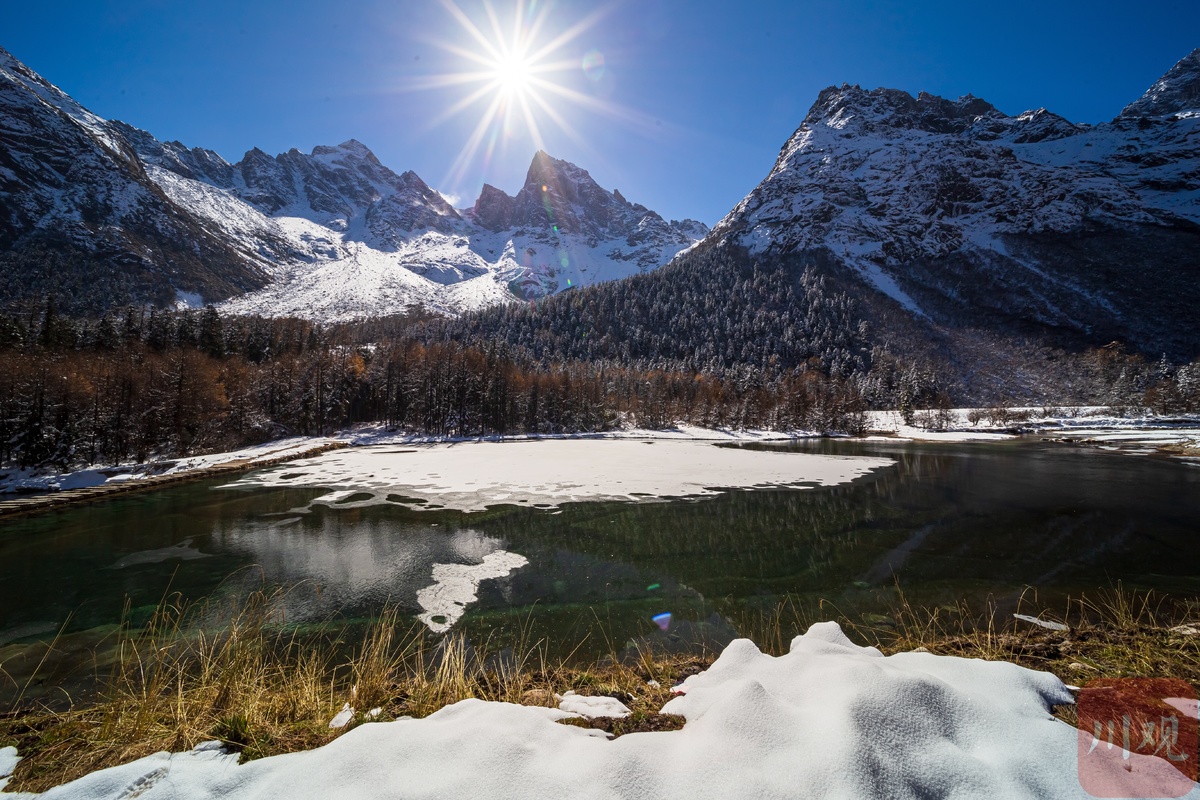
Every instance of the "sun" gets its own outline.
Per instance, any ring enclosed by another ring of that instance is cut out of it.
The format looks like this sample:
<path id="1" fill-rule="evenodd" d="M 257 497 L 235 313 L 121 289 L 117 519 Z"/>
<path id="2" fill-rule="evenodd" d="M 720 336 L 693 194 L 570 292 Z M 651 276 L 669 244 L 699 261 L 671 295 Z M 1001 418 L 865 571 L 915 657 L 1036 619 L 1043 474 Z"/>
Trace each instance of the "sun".
<path id="1" fill-rule="evenodd" d="M 507 95 L 521 94 L 530 88 L 533 71 L 533 65 L 527 61 L 527 57 L 523 54 L 510 54 L 503 57 L 495 63 L 493 70 L 494 79 L 499 85 L 499 89 Z"/>
<path id="2" fill-rule="evenodd" d="M 590 145 L 568 119 L 580 110 L 627 122 L 634 121 L 634 114 L 587 91 L 586 86 L 603 72 L 603 56 L 593 49 L 585 54 L 579 39 L 612 10 L 618 0 L 594 8 L 588 15 L 559 29 L 550 12 L 555 4 L 538 0 L 518 0 L 503 7 L 510 16 L 503 18 L 491 0 L 476 0 L 470 15 L 453 0 L 440 1 L 456 25 L 451 27 L 452 39 L 435 39 L 432 43 L 458 60 L 462 67 L 416 81 L 409 88 L 424 90 L 447 90 L 449 103 L 443 112 L 429 121 L 430 128 L 472 111 L 480 115 L 446 178 L 456 184 L 472 165 L 488 166 L 498 146 L 524 139 L 538 149 L 544 149 L 543 127 L 550 124 L 587 150 Z M 584 92 L 575 88 L 582 76 Z"/>

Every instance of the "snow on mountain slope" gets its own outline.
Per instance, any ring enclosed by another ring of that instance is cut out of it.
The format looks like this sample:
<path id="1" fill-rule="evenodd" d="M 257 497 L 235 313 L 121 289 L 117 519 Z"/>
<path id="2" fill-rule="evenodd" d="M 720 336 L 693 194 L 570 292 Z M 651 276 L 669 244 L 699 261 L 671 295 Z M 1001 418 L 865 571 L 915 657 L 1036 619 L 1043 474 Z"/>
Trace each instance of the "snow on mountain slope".
<path id="1" fill-rule="evenodd" d="M 713 236 L 735 235 L 756 251 L 781 251 L 827 247 L 870 275 L 874 266 L 886 274 L 914 256 L 939 257 L 963 249 L 997 249 L 1006 234 L 1049 231 L 1068 232 L 1089 221 L 1121 224 L 1155 224 L 1167 209 L 1153 201 L 1161 199 L 1112 171 L 1113 155 L 1137 146 L 1158 150 L 1159 140 L 1144 142 L 1110 126 L 1031 143 L 1017 143 L 1012 133 L 980 141 L 974 123 L 943 131 L 898 124 L 893 112 L 910 97 L 897 98 L 886 90 L 869 91 L 847 86 L 826 91 L 784 149 L 768 178 L 715 227 Z M 981 115 L 973 97 L 949 104 L 956 121 L 975 123 L 980 116 L 995 120 L 1000 114 L 989 106 Z M 1196 147 L 1196 119 L 1188 118 L 1171 127 L 1169 138 Z M 1175 213 L 1188 212 L 1184 199 L 1172 193 L 1167 203 Z M 942 100 L 921 94 L 914 105 L 929 105 Z M 1021 118 L 999 119 L 1018 128 Z M 1080 153 L 1092 148 L 1096 153 L 1086 160 Z"/>
<path id="2" fill-rule="evenodd" d="M 120 302 L 150 302 L 168 305 L 179 292 L 227 296 L 265 283 L 259 262 L 234 253 L 222 237 L 207 229 L 169 199 L 148 176 L 144 166 L 119 129 L 91 113 L 22 64 L 8 52 L 0 48 L 0 254 L 6 279 L 0 287 L 0 302 L 28 300 L 54 293 L 61 310 L 92 311 Z"/>
<path id="3" fill-rule="evenodd" d="M 97 267 L 112 283 L 101 290 L 87 277 L 67 282 L 67 294 L 88 294 L 97 309 L 123 302 L 169 303 L 184 294 L 201 302 L 225 301 L 230 310 L 337 320 L 400 312 L 416 305 L 447 314 L 518 299 L 528 299 L 656 268 L 708 232 L 695 221 L 671 222 L 598 186 L 586 171 L 538 152 L 523 188 L 514 198 L 487 186 L 475 208 L 460 212 L 412 171 L 396 174 L 358 141 L 271 156 L 255 148 L 233 165 L 213 151 L 160 141 L 131 125 L 99 118 L 0 48 L 0 226 L 0 257 L 16 252 L 17 289 L 0 290 L 0 301 L 46 292 L 37 271 L 48 250 L 74 258 L 78 250 L 99 254 Z"/>
<path id="4" fill-rule="evenodd" d="M 708 232 L 697 222 L 668 223 L 652 212 L 598 186 L 583 169 L 538 152 L 524 186 L 514 199 L 487 185 L 475 207 L 460 213 L 412 172 L 399 175 L 384 167 L 364 145 L 352 140 L 335 147 L 317 147 L 308 157 L 294 150 L 273 158 L 254 150 L 236 165 L 223 164 L 215 154 L 159 142 L 135 129 L 130 134 L 150 168 L 151 178 L 175 201 L 219 229 L 247 255 L 268 260 L 273 281 L 260 290 L 229 299 L 223 307 L 233 312 L 301 316 L 330 321 L 397 312 L 415 306 L 452 314 L 517 299 L 528 299 L 637 273 L 658 266 Z"/>
<path id="5" fill-rule="evenodd" d="M 1119 119 L 1151 118 L 1200 109 L 1200 48 L 1197 48 L 1178 62 L 1158 81 L 1145 92 L 1143 96 L 1126 107 L 1122 112 Z"/>
<path id="6" fill-rule="evenodd" d="M 120 140 L 112 136 L 106 121 L 89 111 L 61 90 L 31 70 L 5 50 L 0 47 L 0 76 L 6 81 L 21 87 L 30 93 L 48 107 L 56 109 L 84 129 L 110 150 L 119 153 L 124 149 Z"/>
<path id="7" fill-rule="evenodd" d="M 1042 109 L 1010 117 L 970 94 L 955 101 L 929 95 L 845 85 L 824 89 L 765 180 L 716 225 L 706 242 L 740 245 L 767 260 L 797 254 L 838 265 L 909 318 L 948 324 L 986 322 L 989 318 L 1123 339 L 1140 337 L 1155 292 L 1179 290 L 1189 303 L 1197 298 L 1200 200 L 1200 53 L 1197 49 L 1110 124 L 1080 126 Z M 1199 334 L 1192 323 L 1170 347 L 1187 351 Z M 1147 284 L 1149 273 L 1162 283 Z"/>

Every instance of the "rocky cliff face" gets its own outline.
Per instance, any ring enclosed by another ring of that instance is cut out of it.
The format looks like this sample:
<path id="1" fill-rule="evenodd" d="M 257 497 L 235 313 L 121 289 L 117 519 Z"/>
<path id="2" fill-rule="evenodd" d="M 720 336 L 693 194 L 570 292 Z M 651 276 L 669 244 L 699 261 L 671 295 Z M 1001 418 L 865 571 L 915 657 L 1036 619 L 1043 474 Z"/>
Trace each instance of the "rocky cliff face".
<path id="1" fill-rule="evenodd" d="M 514 198 L 493 187 L 486 186 L 475 206 L 468 211 L 468 218 L 493 231 L 512 230 L 540 234 L 543 240 L 566 235 L 580 236 L 596 246 L 602 241 L 621 242 L 610 253 L 614 259 L 634 262 L 643 268 L 656 266 L 660 251 L 689 246 L 707 232 L 707 228 L 694 220 L 668 222 L 642 205 L 629 203 L 618 191 L 608 192 L 595 183 L 587 171 L 540 151 L 534 157 L 523 186 Z"/>
<path id="2" fill-rule="evenodd" d="M 1146 91 L 1142 97 L 1127 106 L 1118 118 L 1127 119 L 1160 118 L 1166 116 L 1195 110 L 1200 107 L 1200 48 L 1197 48 L 1178 62 L 1158 81 Z"/>

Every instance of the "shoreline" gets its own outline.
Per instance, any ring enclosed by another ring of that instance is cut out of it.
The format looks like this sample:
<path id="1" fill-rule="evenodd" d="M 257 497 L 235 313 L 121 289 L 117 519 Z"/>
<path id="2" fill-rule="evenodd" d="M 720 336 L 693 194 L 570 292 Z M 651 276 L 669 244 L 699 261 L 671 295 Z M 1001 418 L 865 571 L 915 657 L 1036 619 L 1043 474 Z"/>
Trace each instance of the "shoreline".
<path id="1" fill-rule="evenodd" d="M 288 452 L 281 456 L 240 458 L 199 467 L 89 486 L 27 494 L 12 492 L 0 494 L 0 519 L 38 513 L 67 505 L 80 505 L 107 500 L 119 495 L 152 490 L 166 486 L 205 479 L 211 477 L 234 474 L 277 465 L 305 457 L 311 457 L 347 447 L 348 443 L 326 441 L 305 449 L 285 448 Z"/>
<path id="2" fill-rule="evenodd" d="M 570 440 L 657 440 L 739 444 L 785 442 L 830 437 L 861 441 L 972 443 L 1012 441 L 1028 438 L 1138 455 L 1158 454 L 1189 465 L 1200 466 L 1200 417 L 1118 416 L 1105 407 L 1055 408 L 1058 414 L 1046 415 L 1047 408 L 1003 409 L 1004 417 L 992 417 L 998 410 L 950 409 L 939 425 L 905 424 L 898 411 L 869 411 L 867 428 L 861 436 L 799 431 L 709 429 L 680 424 L 664 429 L 630 429 L 579 433 L 464 436 L 433 436 L 388 430 L 383 424 L 359 426 L 327 437 L 294 437 L 233 451 L 176 459 L 160 462 L 73 470 L 60 473 L 41 473 L 19 470 L 0 471 L 0 520 L 60 507 L 102 501 L 116 496 L 216 476 L 252 471 L 344 448 L 399 445 L 492 443 Z"/>

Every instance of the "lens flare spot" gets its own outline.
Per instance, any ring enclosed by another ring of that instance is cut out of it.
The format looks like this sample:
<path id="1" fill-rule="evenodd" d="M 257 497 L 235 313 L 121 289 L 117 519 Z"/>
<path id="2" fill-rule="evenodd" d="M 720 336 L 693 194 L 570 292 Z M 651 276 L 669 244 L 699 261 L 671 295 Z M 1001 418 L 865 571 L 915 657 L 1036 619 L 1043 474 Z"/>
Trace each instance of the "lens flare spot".
<path id="1" fill-rule="evenodd" d="M 598 82 L 603 78 L 605 71 L 605 59 L 603 54 L 599 51 L 593 49 L 584 55 L 581 62 L 581 68 L 587 78 L 594 82 Z"/>
<path id="2" fill-rule="evenodd" d="M 667 632 L 671 623 L 672 616 L 671 612 L 664 612 L 652 617 L 652 621 L 664 632 Z"/>

